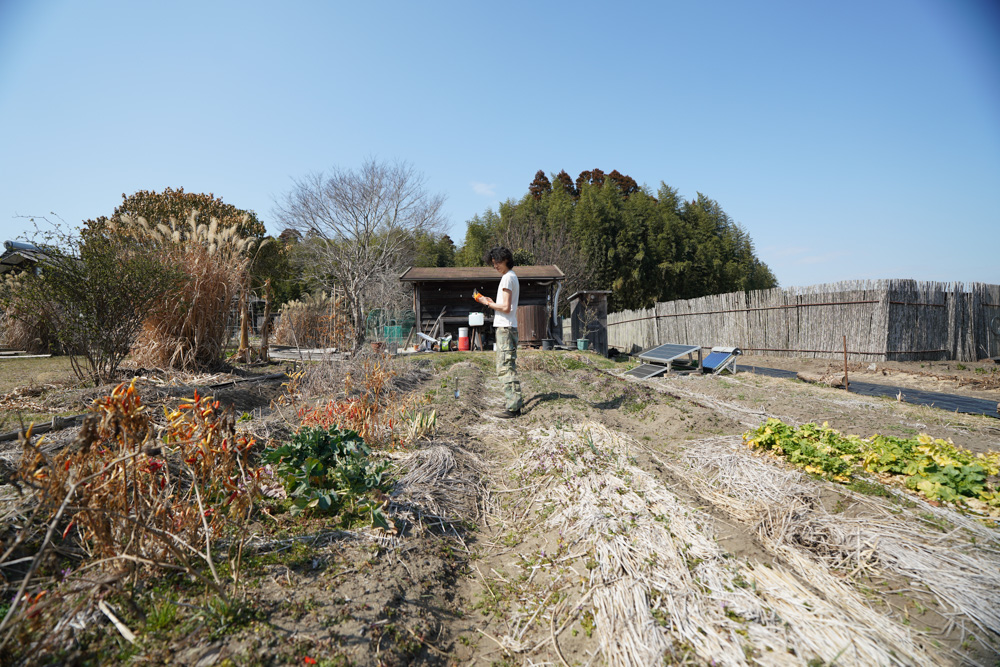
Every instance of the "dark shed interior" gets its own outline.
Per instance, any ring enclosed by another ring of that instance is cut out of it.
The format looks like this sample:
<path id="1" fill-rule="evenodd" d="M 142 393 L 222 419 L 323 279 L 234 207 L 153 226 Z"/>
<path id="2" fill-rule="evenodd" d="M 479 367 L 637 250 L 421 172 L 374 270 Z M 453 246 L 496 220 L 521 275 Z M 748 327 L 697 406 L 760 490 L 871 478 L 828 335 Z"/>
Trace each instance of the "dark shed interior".
<path id="1" fill-rule="evenodd" d="M 472 297 L 474 289 L 495 299 L 500 279 L 498 272 L 491 267 L 411 267 L 399 277 L 402 282 L 411 284 L 413 288 L 413 309 L 417 318 L 417 330 L 429 334 L 440 316 L 439 337 L 449 333 L 457 340 L 459 327 L 469 327 L 469 313 L 483 313 L 485 322 L 481 330 L 485 345 L 493 342 L 493 311 L 475 302 Z M 522 345 L 540 344 L 542 338 L 552 338 L 555 330 L 551 320 L 552 309 L 560 283 L 565 276 L 556 265 L 540 266 L 518 266 L 513 269 L 518 278 L 520 289 L 518 314 L 519 336 Z"/>

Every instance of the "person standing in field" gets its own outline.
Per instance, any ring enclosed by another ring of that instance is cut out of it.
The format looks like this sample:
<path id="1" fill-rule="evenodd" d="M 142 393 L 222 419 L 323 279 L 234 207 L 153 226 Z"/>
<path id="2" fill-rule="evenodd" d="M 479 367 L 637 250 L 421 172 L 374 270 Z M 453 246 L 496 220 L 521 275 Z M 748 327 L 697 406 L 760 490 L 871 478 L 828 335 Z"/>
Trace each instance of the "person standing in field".
<path id="1" fill-rule="evenodd" d="M 504 386 L 505 402 L 505 410 L 497 416 L 504 418 L 513 418 L 520 415 L 524 403 L 516 368 L 518 337 L 517 311 L 519 299 L 519 281 L 513 270 L 514 260 L 511 251 L 504 247 L 494 247 L 484 255 L 484 262 L 492 266 L 501 276 L 496 301 L 480 294 L 476 297 L 477 301 L 495 311 L 494 324 L 497 342 L 495 356 L 497 374 Z"/>

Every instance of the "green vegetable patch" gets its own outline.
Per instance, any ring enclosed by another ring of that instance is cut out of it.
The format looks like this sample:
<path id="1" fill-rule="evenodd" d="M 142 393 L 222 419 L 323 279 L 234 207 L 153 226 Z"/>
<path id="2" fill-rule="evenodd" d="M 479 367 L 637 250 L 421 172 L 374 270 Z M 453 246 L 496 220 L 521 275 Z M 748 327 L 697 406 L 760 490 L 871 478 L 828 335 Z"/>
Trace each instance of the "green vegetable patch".
<path id="1" fill-rule="evenodd" d="M 932 501 L 952 503 L 995 517 L 1000 516 L 1000 493 L 996 485 L 996 477 L 1000 472 L 1000 453 L 975 454 L 954 444 L 951 440 L 935 439 L 925 433 L 909 439 L 874 434 L 868 438 L 842 434 L 825 423 L 821 426 L 810 422 L 797 428 L 771 417 L 764 424 L 744 434 L 744 441 L 751 449 L 769 452 L 810 473 L 841 483 L 850 483 L 858 472 L 872 473 L 884 482 L 900 484 Z"/>
<path id="2" fill-rule="evenodd" d="M 291 513 L 314 511 L 340 516 L 342 525 L 348 527 L 359 521 L 395 533 L 395 528 L 383 512 L 387 492 L 393 483 L 386 473 L 388 462 L 374 459 L 370 448 L 355 431 L 337 428 L 303 427 L 292 439 L 275 448 L 265 450 L 261 460 L 270 465 L 274 474 L 281 482 L 291 501 Z"/>

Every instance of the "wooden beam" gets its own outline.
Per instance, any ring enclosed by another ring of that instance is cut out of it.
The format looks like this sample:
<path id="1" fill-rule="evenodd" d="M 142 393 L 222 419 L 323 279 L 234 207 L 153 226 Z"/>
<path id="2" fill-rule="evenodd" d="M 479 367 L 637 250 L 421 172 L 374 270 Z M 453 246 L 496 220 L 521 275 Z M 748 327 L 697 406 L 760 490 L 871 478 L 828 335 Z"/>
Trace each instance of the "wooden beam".
<path id="1" fill-rule="evenodd" d="M 441 321 L 447 309 L 447 306 L 443 306 L 439 315 L 432 326 L 431 331 L 429 335 L 433 338 L 437 338 L 437 332 L 441 323 Z"/>
<path id="2" fill-rule="evenodd" d="M 421 311 L 420 295 L 421 283 L 415 283 L 413 287 L 413 298 L 414 310 L 416 318 L 415 326 L 417 331 L 423 331 L 423 325 Z"/>

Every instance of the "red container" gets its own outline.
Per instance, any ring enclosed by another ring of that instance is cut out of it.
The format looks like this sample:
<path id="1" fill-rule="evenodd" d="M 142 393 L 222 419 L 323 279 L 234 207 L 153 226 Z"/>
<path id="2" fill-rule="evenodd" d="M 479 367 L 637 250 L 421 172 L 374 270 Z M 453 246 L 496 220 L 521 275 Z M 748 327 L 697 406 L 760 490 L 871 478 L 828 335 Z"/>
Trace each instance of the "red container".
<path id="1" fill-rule="evenodd" d="M 460 337 L 458 341 L 458 351 L 470 351 L 470 346 L 469 337 L 468 336 L 464 337 Z"/>

